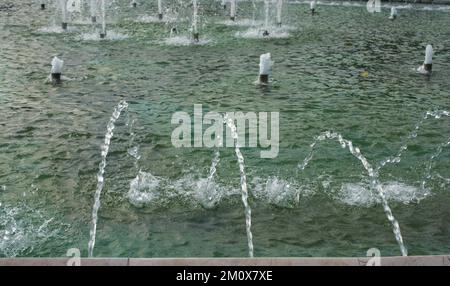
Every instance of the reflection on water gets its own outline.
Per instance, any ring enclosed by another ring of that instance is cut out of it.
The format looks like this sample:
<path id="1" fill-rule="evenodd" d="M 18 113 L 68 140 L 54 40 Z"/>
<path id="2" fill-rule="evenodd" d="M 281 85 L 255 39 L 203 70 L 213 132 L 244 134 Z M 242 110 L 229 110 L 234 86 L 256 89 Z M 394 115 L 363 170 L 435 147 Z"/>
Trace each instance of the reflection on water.
<path id="1" fill-rule="evenodd" d="M 204 45 L 191 45 L 190 14 L 184 13 L 165 23 L 145 21 L 145 15 L 156 15 L 156 3 L 145 3 L 141 9 L 130 9 L 126 3 L 110 11 L 107 35 L 112 37 L 116 31 L 119 40 L 97 41 L 99 31 L 85 23 L 69 23 L 69 32 L 59 33 L 46 30 L 53 26 L 55 15 L 50 8 L 44 11 L 36 9 L 34 17 L 28 17 L 32 6 L 16 1 L 13 7 L 0 10 L 0 115 L 0 217 L 0 256 L 63 256 L 68 248 L 77 247 L 86 255 L 100 149 L 111 112 L 123 97 L 129 104 L 128 114 L 135 120 L 131 131 L 125 120 L 118 120 L 109 152 L 98 225 L 95 256 L 246 256 L 248 251 L 240 191 L 240 175 L 233 149 L 221 149 L 214 180 L 208 180 L 214 150 L 172 148 L 170 137 L 173 127 L 169 121 L 174 111 L 190 112 L 196 102 L 213 111 L 280 111 L 280 153 L 274 160 L 259 159 L 259 150 L 243 148 L 252 216 L 252 230 L 256 256 L 359 256 L 375 245 L 385 255 L 398 255 L 398 248 L 377 196 L 371 190 L 367 176 L 356 160 L 333 142 L 323 142 L 316 151 L 312 163 L 301 173 L 296 166 L 310 153 L 310 145 L 316 136 L 327 130 L 339 133 L 359 146 L 370 163 L 395 157 L 425 111 L 450 110 L 449 16 L 444 7 L 412 5 L 399 7 L 399 19 L 388 21 L 390 6 L 369 17 L 364 6 L 358 3 L 327 5 L 318 2 L 319 17 L 309 17 L 309 5 L 287 4 L 283 22 L 289 37 L 267 39 L 236 37 L 256 28 L 247 22 L 264 23 L 264 10 L 261 5 L 255 13 L 250 3 L 240 3 L 239 20 L 249 25 L 224 25 L 226 18 L 212 4 L 201 7 L 200 40 L 211 41 Z M 379 180 L 394 214 L 399 223 L 410 254 L 442 254 L 450 251 L 449 196 L 449 148 L 445 148 L 450 129 L 449 117 L 426 119 L 398 160 L 379 169 Z M 258 72 L 258 56 L 269 51 L 275 63 L 270 88 L 261 89 L 252 84 Z M 74 79 L 59 86 L 44 85 L 54 55 L 65 61 L 65 76 Z M 432 78 L 416 75 L 413 69 L 422 64 L 424 48 L 430 42 L 435 50 Z M 167 43 L 167 39 L 185 39 L 187 45 Z M 175 22 L 179 33 L 171 38 L 169 33 Z M 442 144 L 440 155 L 429 161 Z"/>

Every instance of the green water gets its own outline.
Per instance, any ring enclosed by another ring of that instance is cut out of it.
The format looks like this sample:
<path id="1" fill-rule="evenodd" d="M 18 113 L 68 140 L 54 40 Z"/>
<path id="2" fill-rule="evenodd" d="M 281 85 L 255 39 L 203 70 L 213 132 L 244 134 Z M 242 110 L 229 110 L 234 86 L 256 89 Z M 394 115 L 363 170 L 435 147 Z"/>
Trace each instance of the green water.
<path id="1" fill-rule="evenodd" d="M 400 255 L 392 229 L 374 192 L 370 190 L 368 176 L 358 160 L 336 142 L 329 141 L 318 143 L 314 157 L 305 170 L 300 172 L 298 166 L 308 154 L 315 137 L 327 130 L 337 132 L 357 146 L 373 166 L 395 154 L 427 110 L 450 110 L 450 10 L 417 6 L 399 10 L 399 19 L 388 22 L 389 8 L 372 15 L 363 6 L 319 5 L 319 15 L 311 18 L 308 5 L 290 4 L 285 6 L 284 23 L 291 27 L 286 38 L 250 39 L 235 36 L 237 32 L 245 32 L 249 27 L 227 26 L 219 23 L 227 18 L 217 2 L 201 5 L 201 39 L 208 40 L 206 45 L 179 46 L 164 44 L 172 25 L 133 22 L 140 16 L 156 14 L 156 3 L 129 9 L 127 1 L 117 1 L 109 8 L 108 31 L 127 35 L 124 39 L 101 41 L 86 40 L 80 35 L 93 32 L 91 25 L 69 24 L 78 31 L 67 33 L 47 33 L 40 29 L 52 26 L 56 14 L 53 7 L 41 12 L 37 3 L 19 1 L 9 8 L 4 8 L 13 1 L 0 0 L 0 150 L 0 256 L 64 256 L 69 248 L 79 248 L 86 257 L 101 147 L 111 115 L 119 100 L 126 100 L 130 106 L 117 121 L 108 156 L 94 256 L 173 257 L 203 257 L 246 256 L 248 252 L 243 206 L 241 201 L 239 170 L 233 148 L 222 148 L 212 189 L 203 189 L 216 150 L 204 148 L 173 148 L 170 138 L 174 126 L 169 123 L 175 110 L 193 114 L 194 104 L 202 104 L 205 111 L 278 111 L 280 115 L 280 151 L 276 159 L 260 159 L 259 149 L 242 148 L 249 186 L 255 256 L 364 256 L 369 248 L 376 247 L 385 255 Z M 448 254 L 450 250 L 449 147 L 432 161 L 431 177 L 421 189 L 430 158 L 441 144 L 449 141 L 449 117 L 431 118 L 423 122 L 416 138 L 410 141 L 400 163 L 388 165 L 380 170 L 380 177 L 410 255 Z M 265 89 L 253 84 L 258 74 L 259 54 L 270 52 L 274 61 L 271 85 Z M 61 86 L 44 85 L 55 53 L 65 61 L 65 76 L 72 78 Z M 426 43 L 434 45 L 433 74 L 429 79 L 413 72 L 423 61 Z M 137 191 L 148 195 L 146 202 L 137 204 L 129 186 L 140 170 L 153 180 Z M 189 36 L 188 10 L 183 10 L 178 28 L 182 36 Z M 250 19 L 253 13 L 250 3 L 240 3 L 238 17 Z M 140 158 L 137 162 L 127 151 L 138 146 Z M 257 19 L 263 21 L 263 4 L 258 3 Z M 158 179 L 159 186 L 151 187 Z"/>

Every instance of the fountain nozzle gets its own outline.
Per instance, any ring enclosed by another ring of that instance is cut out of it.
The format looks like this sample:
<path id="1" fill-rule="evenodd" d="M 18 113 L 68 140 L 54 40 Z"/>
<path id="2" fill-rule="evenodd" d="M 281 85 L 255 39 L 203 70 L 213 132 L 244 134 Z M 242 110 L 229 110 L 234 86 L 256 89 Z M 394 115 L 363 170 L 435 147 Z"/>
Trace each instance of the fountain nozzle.
<path id="1" fill-rule="evenodd" d="M 313 17 L 316 13 L 315 11 L 316 9 L 316 4 L 317 6 L 316 0 L 312 0 L 314 1 L 311 1 L 310 6 L 311 14 Z"/>
<path id="2" fill-rule="evenodd" d="M 52 65 L 51 72 L 51 80 L 52 84 L 60 84 L 62 80 L 62 72 L 64 61 L 60 60 L 59 58 L 55 56 L 52 60 L 51 65 Z"/>
<path id="3" fill-rule="evenodd" d="M 99 35 L 100 39 L 102 39 L 106 38 L 106 30 L 105 32 L 101 32 Z"/>
<path id="4" fill-rule="evenodd" d="M 68 24 L 65 22 L 62 23 L 62 28 L 63 30 L 67 30 L 67 28 Z"/>
<path id="5" fill-rule="evenodd" d="M 163 15 L 164 14 L 160 13 L 158 14 L 158 18 L 160 21 L 163 20 Z"/>
<path id="6" fill-rule="evenodd" d="M 193 34 L 193 38 L 195 43 L 198 43 L 199 41 L 199 33 L 197 32 Z"/>
<path id="7" fill-rule="evenodd" d="M 265 37 L 267 37 L 271 34 L 267 31 L 269 30 L 264 30 L 263 34 L 261 34 Z"/>
<path id="8" fill-rule="evenodd" d="M 423 65 L 418 68 L 417 71 L 418 72 L 422 74 L 429 75 L 432 73 L 432 63 L 433 49 L 431 45 L 427 45 L 426 47 L 425 58 Z"/>
<path id="9" fill-rule="evenodd" d="M 398 15 L 397 10 L 395 7 L 391 7 L 391 13 L 389 19 L 392 20 L 396 19 Z"/>
<path id="10" fill-rule="evenodd" d="M 51 80 L 53 84 L 61 84 L 61 73 L 52 73 L 51 76 Z"/>
<path id="11" fill-rule="evenodd" d="M 259 79 L 259 83 L 262 84 L 266 85 L 269 83 L 269 79 L 270 69 L 273 63 L 272 64 L 271 58 L 271 54 L 269 53 L 265 53 L 267 54 L 262 54 L 260 57 L 260 62 L 259 67 L 260 65 Z"/>
<path id="12" fill-rule="evenodd" d="M 92 23 L 96 23 L 97 22 L 96 17 L 97 16 L 91 16 L 91 21 Z"/>
<path id="13" fill-rule="evenodd" d="M 235 16 L 231 16 L 230 19 L 231 21 L 235 21 Z"/>
<path id="14" fill-rule="evenodd" d="M 137 7 L 137 2 L 133 1 L 132 3 L 132 7 L 135 8 Z"/>
<path id="15" fill-rule="evenodd" d="M 45 3 L 42 3 L 41 6 L 41 10 L 45 10 L 46 6 Z"/>

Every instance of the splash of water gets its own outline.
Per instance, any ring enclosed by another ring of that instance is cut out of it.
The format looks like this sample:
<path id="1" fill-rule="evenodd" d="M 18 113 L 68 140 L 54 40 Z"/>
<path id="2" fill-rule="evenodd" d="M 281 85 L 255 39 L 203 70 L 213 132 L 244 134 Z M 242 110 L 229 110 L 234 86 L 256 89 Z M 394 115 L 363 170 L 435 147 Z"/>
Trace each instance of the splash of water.
<path id="1" fill-rule="evenodd" d="M 60 0 L 59 2 L 60 4 L 62 16 L 62 21 L 63 23 L 67 23 L 67 0 Z"/>
<path id="2" fill-rule="evenodd" d="M 158 0 L 158 14 L 161 15 L 162 15 L 162 0 Z"/>
<path id="3" fill-rule="evenodd" d="M 270 0 L 265 0 L 265 21 L 264 23 L 266 31 L 269 27 L 269 20 L 270 4 Z"/>
<path id="4" fill-rule="evenodd" d="M 424 114 L 416 124 L 412 131 L 411 131 L 402 144 L 399 149 L 394 156 L 391 156 L 381 161 L 376 168 L 377 174 L 381 168 L 382 169 L 385 165 L 399 163 L 404 152 L 408 149 L 408 145 L 410 141 L 417 137 L 419 130 L 425 121 L 430 118 L 439 119 L 445 116 L 450 116 L 450 112 L 443 110 L 439 110 L 435 111 L 428 111 L 424 113 Z"/>
<path id="5" fill-rule="evenodd" d="M 422 190 L 425 190 L 426 182 L 432 177 L 431 173 L 433 162 L 435 159 L 439 157 L 443 150 L 445 148 L 449 146 L 450 146 L 450 138 L 445 142 L 440 144 L 433 155 L 430 158 L 427 164 L 427 165 L 424 178 L 423 179 L 421 184 Z M 446 179 L 444 178 L 443 178 L 444 180 Z"/>
<path id="6" fill-rule="evenodd" d="M 233 120 L 226 115 L 224 119 L 225 122 L 230 129 L 233 138 L 235 142 L 235 151 L 238 161 L 240 172 L 241 179 L 242 201 L 244 205 L 245 210 L 246 228 L 248 243 L 249 257 L 253 257 L 253 241 L 251 229 L 251 210 L 250 206 L 248 202 L 248 197 L 247 180 L 245 170 L 245 165 L 244 158 L 240 150 L 238 142 L 238 136 L 237 132 L 236 127 Z"/>
<path id="7" fill-rule="evenodd" d="M 382 186 L 378 180 L 378 175 L 376 171 L 362 154 L 358 147 L 354 147 L 352 141 L 344 139 L 340 134 L 328 131 L 318 136 L 315 141 L 311 146 L 311 150 L 309 155 L 305 159 L 302 164 L 299 165 L 299 167 L 303 171 L 311 160 L 313 156 L 314 149 L 318 142 L 326 140 L 335 140 L 339 142 L 342 148 L 348 148 L 351 154 L 361 162 L 364 168 L 367 172 L 371 180 L 371 184 L 372 188 L 376 190 L 383 206 L 383 208 L 389 222 L 391 223 L 395 237 L 400 249 L 402 256 L 407 256 L 407 250 L 404 244 L 400 228 L 398 222 L 393 215 L 392 211 L 388 203 Z"/>
<path id="8" fill-rule="evenodd" d="M 282 14 L 283 0 L 277 0 L 277 24 L 280 25 L 282 24 Z"/>
<path id="9" fill-rule="evenodd" d="M 193 32 L 194 34 L 198 33 L 198 4 L 197 0 L 193 0 L 193 15 L 192 26 Z"/>
<path id="10" fill-rule="evenodd" d="M 107 126 L 107 132 L 106 132 L 103 144 L 101 147 L 101 162 L 99 166 L 99 170 L 97 174 L 97 184 L 96 191 L 94 197 L 94 202 L 92 214 L 92 224 L 90 232 L 90 238 L 88 246 L 88 253 L 89 257 L 92 257 L 95 244 L 96 232 L 97 227 L 98 211 L 100 207 L 100 198 L 101 194 L 104 184 L 104 175 L 106 164 L 106 157 L 107 157 L 115 125 L 116 120 L 120 117 L 121 112 L 128 107 L 128 103 L 125 101 L 121 101 L 115 108 L 113 113 Z"/>
<path id="11" fill-rule="evenodd" d="M 106 35 L 106 6 L 105 1 L 107 0 L 102 0 L 101 3 L 102 20 L 102 33 Z"/>

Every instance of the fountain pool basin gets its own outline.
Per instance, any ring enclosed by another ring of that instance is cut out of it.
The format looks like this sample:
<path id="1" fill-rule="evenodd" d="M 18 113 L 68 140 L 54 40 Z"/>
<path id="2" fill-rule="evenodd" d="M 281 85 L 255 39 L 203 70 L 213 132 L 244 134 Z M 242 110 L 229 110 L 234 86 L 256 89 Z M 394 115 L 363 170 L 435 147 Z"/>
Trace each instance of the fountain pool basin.
<path id="1" fill-rule="evenodd" d="M 80 37 L 93 31 L 89 25 L 68 24 L 76 29 L 66 33 L 43 33 L 42 28 L 52 26 L 54 15 L 51 9 L 34 11 L 35 17 L 28 17 L 31 1 L 21 1 L 6 11 L 0 10 L 0 168 L 0 257 L 64 257 L 69 248 L 78 248 L 86 256 L 101 147 L 110 115 L 121 99 L 128 101 L 128 111 L 117 120 L 107 160 L 98 224 L 95 257 L 244 257 L 248 254 L 244 212 L 240 196 L 240 175 L 233 148 L 222 148 L 213 185 L 206 188 L 203 182 L 208 176 L 215 150 L 203 148 L 173 148 L 170 136 L 174 126 L 169 123 L 175 111 L 193 112 L 193 105 L 199 103 L 206 110 L 222 112 L 235 111 L 280 111 L 280 150 L 276 159 L 260 159 L 260 149 L 243 148 L 252 216 L 254 255 L 258 257 L 362 257 L 371 248 L 378 248 L 383 256 L 400 255 L 390 224 L 364 170 L 356 159 L 334 142 L 321 142 L 307 168 L 301 172 L 298 166 L 308 154 L 315 137 L 328 130 L 338 132 L 354 143 L 374 166 L 386 158 L 395 154 L 427 111 L 450 110 L 450 65 L 449 14 L 443 9 L 431 9 L 418 5 L 399 10 L 399 18 L 388 22 L 390 7 L 383 8 L 382 13 L 369 15 L 364 6 L 318 5 L 319 16 L 309 17 L 309 5 L 286 3 L 285 21 L 288 37 L 250 38 L 236 37 L 237 32 L 245 33 L 250 27 L 222 25 L 227 16 L 214 14 L 203 6 L 209 22 L 201 28 L 201 38 L 210 40 L 204 45 L 165 45 L 171 26 L 160 23 L 136 23 L 140 16 L 155 15 L 156 3 L 146 4 L 138 11 L 129 8 L 126 2 L 108 16 L 108 31 L 126 36 L 99 41 Z M 441 255 L 450 253 L 450 174 L 449 170 L 450 148 L 444 147 L 437 158 L 430 160 L 441 144 L 449 141 L 450 117 L 431 117 L 423 122 L 398 163 L 381 167 L 379 177 L 391 208 L 401 227 L 404 241 L 410 255 Z M 65 62 L 65 75 L 73 80 L 56 87 L 44 84 L 50 60 L 57 53 Z M 270 52 L 274 63 L 269 87 L 255 86 L 260 54 Z M 424 47 L 430 43 L 434 45 L 433 74 L 430 78 L 416 74 L 414 69 L 422 63 Z M 240 3 L 240 19 L 251 19 L 253 15 L 250 3 Z M 143 186 L 134 188 L 132 183 L 141 169 L 147 176 Z M 189 36 L 189 23 L 181 22 L 178 28 L 182 36 Z M 264 12 L 261 4 L 256 15 L 260 22 Z"/>

